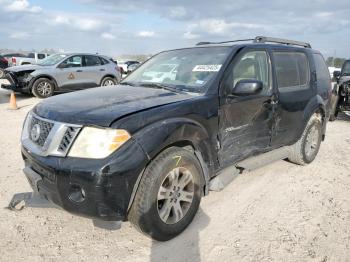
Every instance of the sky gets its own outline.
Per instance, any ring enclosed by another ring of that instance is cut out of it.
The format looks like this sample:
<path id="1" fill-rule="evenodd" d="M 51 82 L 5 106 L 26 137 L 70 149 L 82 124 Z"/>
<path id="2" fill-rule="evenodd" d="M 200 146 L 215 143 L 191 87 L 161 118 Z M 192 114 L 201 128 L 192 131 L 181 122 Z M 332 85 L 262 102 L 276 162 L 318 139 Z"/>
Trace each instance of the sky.
<path id="1" fill-rule="evenodd" d="M 92 52 L 115 56 L 126 54 L 153 54 L 163 50 L 192 46 L 201 41 L 219 41 L 250 38 L 261 35 L 292 39 L 311 43 L 312 47 L 322 52 L 325 57 L 332 56 L 350 58 L 350 0 L 331 1 L 327 0 L 296 0 L 292 1 L 268 0 L 125 0 L 0 0 L 0 48 L 19 49 L 28 50 L 50 48 L 67 52 Z"/>

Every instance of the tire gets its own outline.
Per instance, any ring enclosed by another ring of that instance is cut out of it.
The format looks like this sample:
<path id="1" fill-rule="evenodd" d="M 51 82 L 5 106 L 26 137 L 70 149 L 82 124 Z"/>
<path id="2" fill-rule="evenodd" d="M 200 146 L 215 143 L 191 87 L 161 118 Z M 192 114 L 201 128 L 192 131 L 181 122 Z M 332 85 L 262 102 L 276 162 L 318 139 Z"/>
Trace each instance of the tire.
<path id="1" fill-rule="evenodd" d="M 108 86 L 117 85 L 117 79 L 116 79 L 112 77 L 106 77 L 104 78 L 103 78 L 101 82 L 101 86 Z"/>
<path id="2" fill-rule="evenodd" d="M 296 164 L 305 165 L 311 163 L 315 158 L 319 150 L 322 138 L 322 117 L 318 114 L 314 114 L 310 119 L 306 126 L 306 127 L 301 137 L 295 144 L 291 146 L 289 155 L 288 160 Z"/>
<path id="3" fill-rule="evenodd" d="M 166 241 L 172 239 L 186 229 L 186 228 L 192 221 L 198 209 L 202 195 L 202 190 L 203 180 L 201 165 L 193 152 L 177 147 L 172 147 L 165 150 L 156 157 L 147 167 L 142 177 L 134 200 L 129 212 L 128 217 L 129 221 L 141 232 L 158 241 Z M 179 180 L 176 179 L 176 173 L 178 176 Z M 176 181 L 181 182 L 176 185 Z M 185 189 L 181 191 L 180 187 Z M 190 181 L 189 177 L 193 178 Z"/>
<path id="4" fill-rule="evenodd" d="M 50 80 L 46 78 L 40 78 L 34 82 L 32 89 L 32 94 L 37 97 L 42 99 L 45 98 L 52 96 L 54 92 L 54 83 Z"/>
<path id="5" fill-rule="evenodd" d="M 4 78 L 5 77 L 5 73 L 4 69 L 0 68 L 0 79 Z"/>

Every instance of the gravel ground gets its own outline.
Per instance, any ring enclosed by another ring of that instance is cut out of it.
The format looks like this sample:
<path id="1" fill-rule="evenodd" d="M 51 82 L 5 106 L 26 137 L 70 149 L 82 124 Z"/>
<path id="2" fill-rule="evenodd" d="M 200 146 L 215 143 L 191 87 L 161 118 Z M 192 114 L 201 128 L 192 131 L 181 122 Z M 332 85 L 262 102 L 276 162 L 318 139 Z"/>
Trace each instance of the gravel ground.
<path id="1" fill-rule="evenodd" d="M 20 133 L 23 120 L 26 114 L 39 100 L 29 96 L 17 95 L 17 101 L 20 109 L 16 111 L 8 111 L 9 92 L 0 90 L 0 111 L 1 115 L 0 144 L 0 208 L 0 261 L 195 261 L 346 261 L 350 260 L 350 116 L 343 115 L 341 120 L 329 123 L 326 140 L 321 146 L 319 154 L 313 163 L 304 167 L 298 166 L 285 161 L 278 161 L 255 171 L 243 174 L 221 192 L 212 192 L 203 199 L 199 213 L 185 232 L 173 240 L 163 243 L 155 242 L 140 234 L 128 223 L 123 223 L 121 229 L 114 231 L 94 228 L 90 220 L 72 215 L 64 211 L 50 208 L 29 208 L 16 212 L 5 209 L 14 193 L 29 192 L 30 188 L 22 172 L 23 164 L 20 153 Z"/>

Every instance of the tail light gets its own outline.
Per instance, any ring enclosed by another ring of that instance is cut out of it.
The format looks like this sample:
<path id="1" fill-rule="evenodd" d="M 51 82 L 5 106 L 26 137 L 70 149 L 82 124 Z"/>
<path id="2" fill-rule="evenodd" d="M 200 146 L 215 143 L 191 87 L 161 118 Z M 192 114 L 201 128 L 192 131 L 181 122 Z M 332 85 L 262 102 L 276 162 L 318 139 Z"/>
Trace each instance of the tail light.
<path id="1" fill-rule="evenodd" d="M 16 65 L 16 58 L 14 57 L 12 57 L 12 64 L 15 65 Z"/>
<path id="2" fill-rule="evenodd" d="M 0 59 L 2 62 L 6 62 L 7 63 L 8 62 L 6 58 L 2 57 L 0 57 Z"/>

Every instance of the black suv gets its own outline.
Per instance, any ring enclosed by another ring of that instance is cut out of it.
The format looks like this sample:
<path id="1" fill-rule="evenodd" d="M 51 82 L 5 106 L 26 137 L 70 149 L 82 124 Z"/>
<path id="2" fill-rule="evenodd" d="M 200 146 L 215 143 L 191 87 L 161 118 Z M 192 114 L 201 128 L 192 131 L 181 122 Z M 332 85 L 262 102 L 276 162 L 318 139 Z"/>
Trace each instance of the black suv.
<path id="1" fill-rule="evenodd" d="M 350 60 L 346 60 L 343 65 L 341 71 L 335 71 L 334 73 L 334 77 L 337 82 L 338 86 L 339 87 L 334 89 L 335 97 L 335 99 L 333 99 L 332 104 L 331 120 L 335 120 L 339 112 L 345 111 L 349 111 L 350 109 Z"/>
<path id="2" fill-rule="evenodd" d="M 117 88 L 103 87 L 50 98 L 35 106 L 26 118 L 22 134 L 22 152 L 25 163 L 24 171 L 33 189 L 67 211 L 90 218 L 108 221 L 130 221 L 142 232 L 160 241 L 171 239 L 183 231 L 190 223 L 196 214 L 202 196 L 208 194 L 209 190 L 220 190 L 244 169 L 251 169 L 274 160 L 287 158 L 292 162 L 303 165 L 313 161 L 325 136 L 326 125 L 329 115 L 329 98 L 331 91 L 331 81 L 324 59 L 320 53 L 312 49 L 308 43 L 264 37 L 257 37 L 251 42 L 198 43 L 196 47 L 161 52 L 143 64 L 126 78 Z"/>

